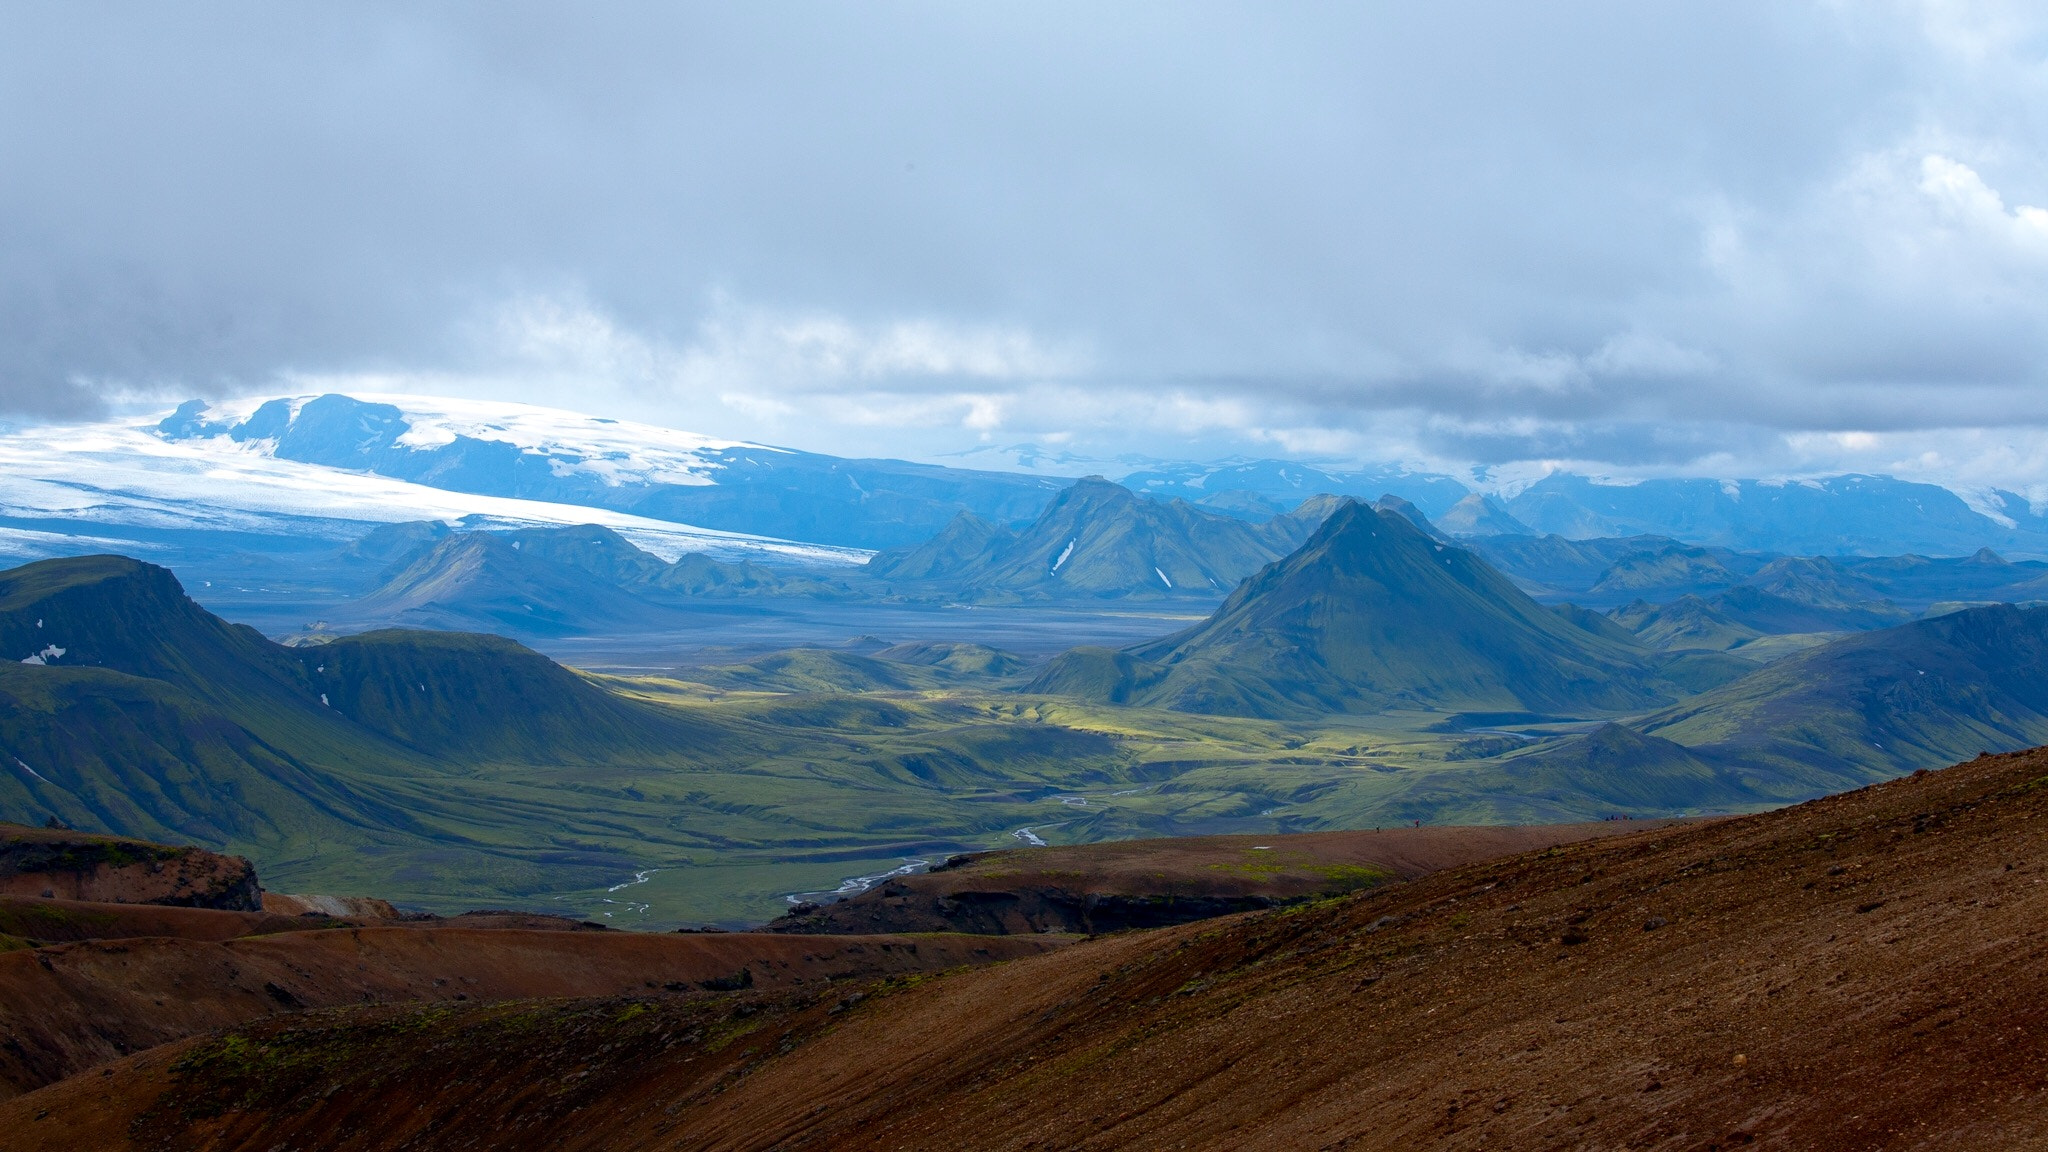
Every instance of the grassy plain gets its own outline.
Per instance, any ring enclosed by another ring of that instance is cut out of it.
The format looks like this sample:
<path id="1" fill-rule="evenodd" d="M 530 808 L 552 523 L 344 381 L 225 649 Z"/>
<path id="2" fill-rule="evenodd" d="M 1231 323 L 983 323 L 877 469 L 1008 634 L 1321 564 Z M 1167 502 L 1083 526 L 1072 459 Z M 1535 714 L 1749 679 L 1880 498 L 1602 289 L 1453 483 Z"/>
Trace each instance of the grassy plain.
<path id="1" fill-rule="evenodd" d="M 745 753 L 684 765 L 586 768 L 569 780 L 555 766 L 500 765 L 447 788 L 448 833 L 469 835 L 494 812 L 506 813 L 503 832 L 526 836 L 537 820 L 555 827 L 562 843 L 628 854 L 647 878 L 612 892 L 611 884 L 532 896 L 573 912 L 646 927 L 758 922 L 783 910 L 787 894 L 829 892 L 846 878 L 884 872 L 914 859 L 1030 843 L 1084 843 L 1144 836 L 1309 831 L 1411 822 L 1404 795 L 1430 783 L 1472 772 L 1476 759 L 1539 741 L 1500 733 L 1433 731 L 1448 719 L 1443 713 L 1410 713 L 1309 723 L 1214 717 L 964 688 L 834 695 L 731 692 L 675 680 L 606 677 L 605 688 L 685 714 L 704 727 L 741 733 Z M 405 883 L 402 873 L 388 896 L 442 909 L 464 901 Z M 1480 802 L 1454 814 L 1458 822 L 1487 822 L 1515 816 Z M 1612 813 L 1588 810 L 1570 815 L 1595 819 Z M 635 879 L 622 869 L 613 884 Z"/>

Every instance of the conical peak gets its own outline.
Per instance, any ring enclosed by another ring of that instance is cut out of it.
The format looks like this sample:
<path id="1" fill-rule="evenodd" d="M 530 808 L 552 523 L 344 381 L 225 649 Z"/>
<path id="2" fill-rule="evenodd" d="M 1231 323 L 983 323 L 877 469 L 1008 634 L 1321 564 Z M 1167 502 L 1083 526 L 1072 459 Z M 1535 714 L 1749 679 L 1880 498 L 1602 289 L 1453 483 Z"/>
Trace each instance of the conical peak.
<path id="1" fill-rule="evenodd" d="M 1052 507 L 1093 506 L 1132 503 L 1139 498 L 1128 489 L 1101 476 L 1088 476 L 1077 481 L 1058 495 Z"/>
<path id="2" fill-rule="evenodd" d="M 1346 548 L 1368 548 L 1399 545 L 1404 542 L 1413 545 L 1434 544 L 1421 529 L 1400 512 L 1350 500 L 1325 518 L 1321 528 L 1302 550 L 1342 546 Z M 1377 546 L 1367 541 L 1382 541 Z"/>

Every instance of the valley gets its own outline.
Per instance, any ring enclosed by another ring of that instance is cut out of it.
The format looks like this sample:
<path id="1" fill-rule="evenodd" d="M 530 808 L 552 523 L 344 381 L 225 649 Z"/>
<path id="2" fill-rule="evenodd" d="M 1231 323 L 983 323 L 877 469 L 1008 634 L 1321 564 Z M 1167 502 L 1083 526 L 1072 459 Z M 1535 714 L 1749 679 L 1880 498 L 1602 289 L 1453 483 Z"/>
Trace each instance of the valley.
<path id="1" fill-rule="evenodd" d="M 1534 824 L 1757 811 L 1970 755 L 2048 742 L 2048 693 L 2039 670 L 2048 612 L 2007 606 L 1958 609 L 1922 619 L 1877 593 L 1996 594 L 2036 581 L 2035 565 L 1991 560 L 1787 564 L 1636 540 L 1612 547 L 1594 586 L 1630 571 L 1629 594 L 1697 587 L 1701 573 L 1799 609 L 1730 623 L 1732 609 L 1683 590 L 1668 610 L 1599 612 L 1536 601 L 1486 556 L 1550 556 L 1553 583 L 1571 556 L 1600 558 L 1599 541 L 1516 552 L 1515 537 L 1457 542 L 1405 501 L 1337 502 L 1290 554 L 1262 565 L 1220 602 L 1180 596 L 1093 556 L 1170 552 L 1207 512 L 1162 520 L 1122 488 L 1089 481 L 1018 537 L 1045 552 L 1036 591 L 965 603 L 934 592 L 929 564 L 913 579 L 651 554 L 599 525 L 460 532 L 429 523 L 376 529 L 331 560 L 372 590 L 325 603 L 321 626 L 247 629 L 206 612 L 165 569 L 114 558 L 45 561 L 0 576 L 0 641 L 28 653 L 63 649 L 38 665 L 0 665 L 0 734 L 15 770 L 0 777 L 0 813 L 231 849 L 302 892 L 369 893 L 437 913 L 493 903 L 647 928 L 759 924 L 800 903 L 972 850 L 1163 836 L 1302 833 L 1403 825 Z M 1720 630 L 1664 627 L 1691 603 Z M 1092 582 L 1060 585 L 1061 554 Z M 420 625 L 504 631 L 520 641 Z"/>
<path id="2" fill-rule="evenodd" d="M 0 899 L 0 1152 L 2048 1152 L 2048 14 L 2013 0 L 1645 5 L 1156 3 L 0 5 Z"/>

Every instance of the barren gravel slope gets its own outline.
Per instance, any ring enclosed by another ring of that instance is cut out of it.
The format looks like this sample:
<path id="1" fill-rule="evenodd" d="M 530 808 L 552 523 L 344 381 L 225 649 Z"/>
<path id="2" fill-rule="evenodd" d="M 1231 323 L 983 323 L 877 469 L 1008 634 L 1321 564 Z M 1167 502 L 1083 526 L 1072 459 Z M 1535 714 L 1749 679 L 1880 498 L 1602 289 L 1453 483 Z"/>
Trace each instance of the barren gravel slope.
<path id="1" fill-rule="evenodd" d="M 845 988 L 565 1003 L 499 1018 L 487 1007 L 412 1009 L 402 1018 L 311 1012 L 168 1047 L 0 1105 L 0 1127 L 24 1147 L 274 1148 L 1103 1149 L 1813 1149 L 2048 1148 L 2048 753 L 1993 757 L 1773 813 L 1640 833 L 1483 863 L 1321 904 L 1083 942 L 1043 955 L 851 997 Z"/>

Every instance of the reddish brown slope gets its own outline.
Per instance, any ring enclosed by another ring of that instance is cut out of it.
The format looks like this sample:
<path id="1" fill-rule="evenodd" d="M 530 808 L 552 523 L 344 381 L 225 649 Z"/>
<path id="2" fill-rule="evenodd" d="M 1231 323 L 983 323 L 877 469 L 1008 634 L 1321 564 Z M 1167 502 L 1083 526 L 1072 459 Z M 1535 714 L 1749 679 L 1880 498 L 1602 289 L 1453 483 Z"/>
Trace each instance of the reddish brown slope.
<path id="1" fill-rule="evenodd" d="M 89 942 L 0 954 L 0 1094 L 13 1095 L 145 1048 L 285 1010 L 371 1003 L 609 996 L 653 989 L 684 989 L 731 981 L 744 970 L 747 985 L 768 990 L 836 980 L 937 970 L 1046 951 L 1063 941 L 941 937 L 822 940 L 738 934 L 666 934 L 381 927 L 287 933 L 217 942 L 155 938 Z"/>
<path id="2" fill-rule="evenodd" d="M 300 930 L 334 923 L 323 920 L 310 922 L 295 917 L 270 913 L 142 904 L 122 904 L 0 895 L 0 934 L 38 943 L 157 936 L 216 941 L 263 933 Z"/>
<path id="3" fill-rule="evenodd" d="M 1462 869 L 1320 905 L 1102 939 L 864 1001 L 766 1004 L 737 1026 L 734 1006 L 581 1004 L 492 1021 L 480 1007 L 449 1016 L 280 1018 L 251 1031 L 165 1049 L 0 1105 L 0 1128 L 24 1148 L 177 1147 L 860 1149 L 1235 1148 L 1813 1148 L 2048 1148 L 2048 755 L 2035 752 L 1980 761 L 1776 813 L 1609 839 Z"/>

